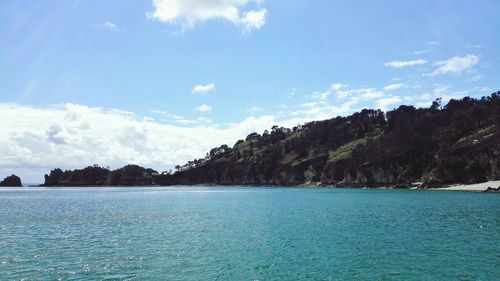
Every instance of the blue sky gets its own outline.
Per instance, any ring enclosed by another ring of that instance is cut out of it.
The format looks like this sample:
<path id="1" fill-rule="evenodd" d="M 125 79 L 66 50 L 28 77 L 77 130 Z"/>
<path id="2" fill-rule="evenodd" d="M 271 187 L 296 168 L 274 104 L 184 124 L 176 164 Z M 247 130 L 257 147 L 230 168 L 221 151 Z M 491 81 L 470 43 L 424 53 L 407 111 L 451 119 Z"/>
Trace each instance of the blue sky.
<path id="1" fill-rule="evenodd" d="M 365 107 L 391 109 L 401 104 L 425 106 L 437 97 L 450 98 L 487 95 L 499 89 L 500 2 L 443 0 L 423 1 L 345 1 L 223 0 L 49 1 L 27 1 L 5 0 L 0 2 L 0 101 L 3 137 L 0 142 L 5 148 L 0 153 L 3 163 L 0 171 L 20 170 L 30 176 L 55 165 L 71 168 L 96 162 L 116 166 L 132 162 L 160 169 L 203 155 L 207 148 L 223 142 L 231 142 L 254 130 L 262 130 L 276 123 L 290 126 L 298 123 L 348 114 Z M 120 132 L 125 127 L 138 128 L 137 141 L 153 138 L 151 134 L 168 128 L 167 132 L 187 130 L 183 139 L 192 138 L 194 142 L 179 148 L 175 138 L 135 148 L 128 133 Z M 133 150 L 130 155 L 118 150 L 105 158 L 97 157 L 92 145 L 78 134 L 85 134 L 120 144 L 124 150 Z M 88 149 L 81 149 L 77 162 L 75 157 L 62 162 L 41 160 L 47 155 L 63 150 L 72 151 L 87 145 Z M 111 139 L 96 127 L 100 124 L 118 118 L 124 119 L 106 130 L 114 135 L 127 135 L 122 139 Z M 45 139 L 46 144 L 34 144 L 27 140 L 31 136 Z M 158 159 L 152 159 L 160 147 L 170 148 Z M 171 156 L 182 149 L 187 149 L 182 155 Z M 87 119 L 81 130 L 80 118 Z M 213 136 L 205 130 L 213 130 Z"/>

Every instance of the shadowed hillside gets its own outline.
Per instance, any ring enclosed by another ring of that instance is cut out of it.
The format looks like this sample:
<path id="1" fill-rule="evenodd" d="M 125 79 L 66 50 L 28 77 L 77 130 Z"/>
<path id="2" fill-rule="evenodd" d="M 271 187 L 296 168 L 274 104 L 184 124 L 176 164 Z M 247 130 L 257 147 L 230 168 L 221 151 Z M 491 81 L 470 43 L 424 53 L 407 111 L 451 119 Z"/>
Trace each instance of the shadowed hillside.
<path id="1" fill-rule="evenodd" d="M 196 159 L 176 168 L 176 173 L 157 176 L 156 183 L 166 185 L 218 184 L 227 185 L 288 185 L 315 184 L 345 186 L 378 186 L 382 185 L 405 186 L 422 183 L 427 186 L 455 183 L 473 183 L 500 178 L 500 91 L 477 100 L 467 97 L 460 100 L 452 100 L 442 107 L 438 98 L 429 109 L 403 105 L 396 109 L 385 113 L 379 110 L 364 110 L 347 117 L 338 117 L 328 120 L 312 122 L 290 129 L 274 126 L 270 132 L 266 131 L 262 134 L 252 133 L 232 147 L 225 145 L 212 149 L 204 159 Z"/>

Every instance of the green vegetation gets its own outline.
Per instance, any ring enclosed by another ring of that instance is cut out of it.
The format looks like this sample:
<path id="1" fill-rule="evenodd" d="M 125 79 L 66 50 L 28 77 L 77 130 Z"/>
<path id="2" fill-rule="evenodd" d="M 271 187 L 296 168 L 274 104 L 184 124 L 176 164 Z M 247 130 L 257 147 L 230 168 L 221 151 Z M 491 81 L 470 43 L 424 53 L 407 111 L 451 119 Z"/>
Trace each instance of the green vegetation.
<path id="1" fill-rule="evenodd" d="M 481 128 L 475 131 L 470 134 L 459 139 L 453 146 L 457 146 L 465 144 L 474 144 L 475 141 L 479 141 L 491 134 L 495 133 L 496 127 L 495 129 L 495 125 L 491 125 L 484 128 Z"/>
<path id="2" fill-rule="evenodd" d="M 329 153 L 328 162 L 334 162 L 345 159 L 350 158 L 353 150 L 359 145 L 364 145 L 366 142 L 368 138 L 364 137 L 365 138 L 360 138 L 352 141 L 340 147 L 334 151 Z"/>

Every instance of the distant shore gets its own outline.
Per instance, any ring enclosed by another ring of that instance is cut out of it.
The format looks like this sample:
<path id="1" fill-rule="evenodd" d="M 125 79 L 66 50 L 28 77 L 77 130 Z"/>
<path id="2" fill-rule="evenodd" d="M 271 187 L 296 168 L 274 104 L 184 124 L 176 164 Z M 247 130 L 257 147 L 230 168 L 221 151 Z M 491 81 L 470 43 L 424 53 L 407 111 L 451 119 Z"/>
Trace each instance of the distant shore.
<path id="1" fill-rule="evenodd" d="M 430 188 L 418 187 L 417 185 L 413 184 L 394 186 L 373 185 L 369 186 L 357 185 L 324 185 L 320 183 L 308 183 L 297 185 L 281 185 L 259 184 L 251 184 L 247 185 L 235 184 L 206 184 L 184 185 L 165 185 L 171 187 L 180 186 L 205 187 L 227 187 L 231 186 L 244 187 L 284 187 L 307 188 L 338 188 L 342 189 L 346 188 L 365 189 L 407 189 L 420 190 L 443 191 L 463 191 L 480 192 L 485 191 L 489 188 L 496 189 L 500 187 L 500 180 L 495 180 L 481 183 L 471 184 L 453 184 L 443 185 L 443 187 L 434 187 Z M 66 187 L 163 187 L 164 185 L 159 185 L 154 184 L 150 185 L 85 185 L 63 186 L 44 186 L 47 187 L 57 188 Z M 23 187 L 44 187 L 43 185 L 35 184 L 28 185 L 23 185 Z"/>

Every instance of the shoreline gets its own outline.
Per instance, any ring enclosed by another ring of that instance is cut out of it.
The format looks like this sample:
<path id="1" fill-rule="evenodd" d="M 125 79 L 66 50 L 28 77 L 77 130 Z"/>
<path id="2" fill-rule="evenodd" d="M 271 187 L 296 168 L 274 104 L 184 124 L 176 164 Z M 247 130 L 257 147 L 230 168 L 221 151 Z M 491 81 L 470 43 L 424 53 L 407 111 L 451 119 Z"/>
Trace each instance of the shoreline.
<path id="1" fill-rule="evenodd" d="M 59 188 L 84 187 L 161 187 L 183 186 L 196 187 L 226 187 L 230 186 L 241 187 L 276 187 L 299 188 L 336 188 L 343 189 L 347 188 L 364 189 L 399 189 L 420 190 L 443 191 L 460 191 L 481 192 L 486 191 L 490 188 L 496 189 L 500 187 L 500 180 L 494 180 L 481 183 L 471 184 L 446 184 L 441 187 L 434 187 L 430 188 L 413 185 L 383 186 L 385 185 L 376 186 L 346 185 L 324 185 L 317 183 L 309 183 L 297 185 L 267 185 L 259 184 L 261 185 L 221 184 L 204 184 L 182 185 L 153 185 L 131 186 L 82 186 L 78 185 L 64 186 L 50 186 L 38 185 L 22 186 L 25 187 L 36 187 Z"/>

